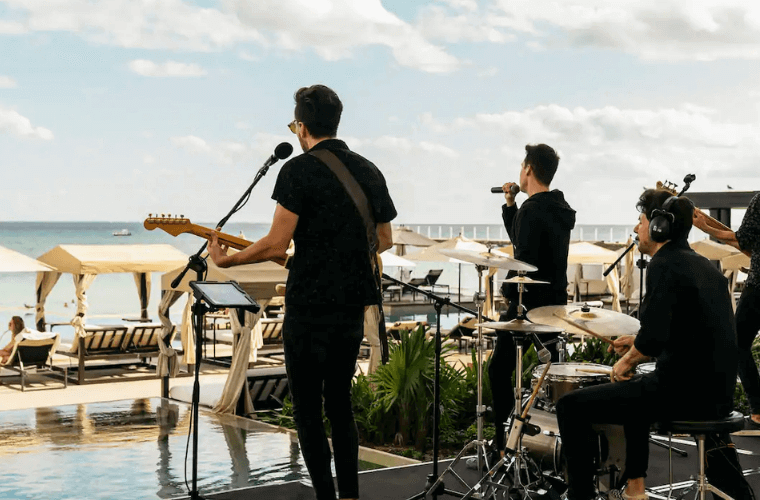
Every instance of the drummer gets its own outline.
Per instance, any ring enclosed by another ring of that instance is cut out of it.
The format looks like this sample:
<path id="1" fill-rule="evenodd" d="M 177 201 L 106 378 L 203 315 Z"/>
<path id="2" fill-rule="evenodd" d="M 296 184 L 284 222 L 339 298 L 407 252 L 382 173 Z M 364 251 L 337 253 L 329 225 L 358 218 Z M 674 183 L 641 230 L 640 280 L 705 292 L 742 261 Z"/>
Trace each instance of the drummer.
<path id="1" fill-rule="evenodd" d="M 674 420 L 707 420 L 725 417 L 731 412 L 737 371 L 737 346 L 733 323 L 734 317 L 726 279 L 709 261 L 692 250 L 686 240 L 692 225 L 693 205 L 686 197 L 672 198 L 663 212 L 663 204 L 672 196 L 665 191 L 645 190 L 637 205 L 641 215 L 636 229 L 641 253 L 651 256 L 646 281 L 646 295 L 641 305 L 640 328 L 637 335 L 619 337 L 610 348 L 622 356 L 612 368 L 611 383 L 575 390 L 564 395 L 557 403 L 557 417 L 567 469 L 568 500 L 589 500 L 595 497 L 593 452 L 595 439 L 592 423 L 623 424 L 626 440 L 624 479 L 627 483 L 622 494 L 623 499 L 647 500 L 644 482 L 648 466 L 649 430 L 652 422 Z M 751 498 L 751 490 L 742 476 L 735 449 L 729 446 L 730 436 L 708 436 L 708 478 L 711 483 L 735 498 Z M 650 358 L 656 358 L 655 371 L 632 377 L 636 365 Z M 664 228 L 664 234 L 650 231 L 650 226 Z M 667 228 L 660 223 L 665 219 L 670 219 Z"/>
<path id="2" fill-rule="evenodd" d="M 559 157 L 553 148 L 544 144 L 526 145 L 526 156 L 521 165 L 519 176 L 519 189 L 529 196 L 518 210 L 512 190 L 516 183 L 508 182 L 502 186 L 506 203 L 501 207 L 504 224 L 514 248 L 514 258 L 539 268 L 536 272 L 529 274 L 531 278 L 549 283 L 526 287 L 523 296 L 523 304 L 528 310 L 536 307 L 550 305 L 565 305 L 567 301 L 567 263 L 570 233 L 575 224 L 575 212 L 565 200 L 562 191 L 549 189 L 558 167 Z M 510 335 L 498 335 L 489 370 L 489 375 L 493 399 L 495 430 L 494 448 L 504 454 L 504 422 L 508 420 L 514 406 L 514 393 L 511 382 L 515 366 L 515 346 Z M 505 283 L 501 293 L 510 300 L 508 310 L 500 317 L 500 321 L 508 321 L 517 318 L 518 296 L 517 286 Z M 556 344 L 549 344 L 553 362 L 558 360 Z"/>

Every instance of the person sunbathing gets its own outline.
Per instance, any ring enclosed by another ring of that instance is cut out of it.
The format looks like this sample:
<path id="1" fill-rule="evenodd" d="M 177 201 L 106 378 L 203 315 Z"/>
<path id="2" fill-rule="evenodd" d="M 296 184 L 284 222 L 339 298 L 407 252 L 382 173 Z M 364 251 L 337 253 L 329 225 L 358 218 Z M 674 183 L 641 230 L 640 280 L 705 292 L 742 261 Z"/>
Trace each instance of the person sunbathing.
<path id="1" fill-rule="evenodd" d="M 13 316 L 9 322 L 8 327 L 12 334 L 11 340 L 4 348 L 0 350 L 0 363 L 5 364 L 13 351 L 13 347 L 16 341 L 17 335 L 25 331 L 30 331 L 25 326 L 23 319 L 18 316 Z"/>

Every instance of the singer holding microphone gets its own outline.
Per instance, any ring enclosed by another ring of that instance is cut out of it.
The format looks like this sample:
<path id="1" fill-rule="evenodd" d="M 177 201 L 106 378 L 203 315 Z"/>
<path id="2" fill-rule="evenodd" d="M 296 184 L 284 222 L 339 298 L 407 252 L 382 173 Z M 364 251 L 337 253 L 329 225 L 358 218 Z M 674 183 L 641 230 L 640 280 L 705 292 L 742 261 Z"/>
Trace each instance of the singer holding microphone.
<path id="1" fill-rule="evenodd" d="M 530 278 L 551 283 L 524 287 L 523 304 L 528 310 L 545 305 L 565 305 L 567 301 L 567 263 L 570 233 L 575 224 L 575 212 L 565 200 L 562 191 L 549 189 L 558 167 L 559 158 L 554 149 L 544 144 L 526 145 L 526 156 L 520 167 L 519 185 L 512 182 L 505 183 L 501 189 L 492 188 L 492 192 L 503 192 L 506 202 L 502 207 L 502 218 L 514 248 L 514 258 L 538 267 L 537 271 L 529 274 Z M 504 424 L 508 419 L 514 407 L 514 396 L 511 381 L 515 366 L 515 347 L 512 337 L 506 333 L 497 336 L 489 370 L 493 402 L 495 428 L 494 451 L 503 454 L 505 445 Z M 500 316 L 500 321 L 508 321 L 516 318 L 518 313 L 518 291 L 515 285 L 505 283 L 502 289 L 503 296 L 509 300 L 508 311 Z M 529 196 L 518 210 L 514 196 L 521 191 Z M 551 351 L 552 361 L 558 361 L 556 342 L 546 346 Z M 557 335 L 545 335 L 542 340 L 551 341 Z"/>
<path id="2" fill-rule="evenodd" d="M 339 499 L 358 499 L 358 433 L 352 411 L 351 386 L 364 329 L 365 308 L 377 305 L 380 298 L 370 256 L 370 245 L 379 253 L 392 246 L 391 221 L 397 214 L 381 172 L 373 163 L 349 149 L 346 143 L 336 138 L 343 106 L 336 93 L 325 85 L 314 85 L 295 92 L 295 118 L 288 126 L 297 137 L 304 153 L 285 163 L 279 173 L 272 197 L 277 205 L 269 234 L 244 250 L 228 256 L 216 237 L 212 238 L 208 248 L 211 258 L 220 267 L 284 258 L 291 239 L 295 244 L 286 290 L 283 335 L 286 366 L 299 441 L 307 468 L 318 500 L 336 500 L 336 491 L 331 471 L 331 452 L 322 418 L 323 409 L 331 425 Z M 322 159 L 326 151 L 328 158 L 343 164 L 343 172 L 352 177 L 366 196 L 374 225 L 369 229 L 342 181 Z"/>

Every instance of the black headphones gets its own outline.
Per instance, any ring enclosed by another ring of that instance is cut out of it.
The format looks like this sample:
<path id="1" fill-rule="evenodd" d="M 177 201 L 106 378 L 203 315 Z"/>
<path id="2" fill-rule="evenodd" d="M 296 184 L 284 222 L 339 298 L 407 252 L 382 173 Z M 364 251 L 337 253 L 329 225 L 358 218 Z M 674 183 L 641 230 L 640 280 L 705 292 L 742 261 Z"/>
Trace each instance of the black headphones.
<path id="1" fill-rule="evenodd" d="M 665 200 L 661 209 L 656 209 L 652 211 L 649 227 L 649 235 L 651 240 L 659 243 L 667 241 L 671 238 L 671 227 L 676 216 L 671 212 L 671 208 L 678 198 L 678 196 L 671 196 Z"/>

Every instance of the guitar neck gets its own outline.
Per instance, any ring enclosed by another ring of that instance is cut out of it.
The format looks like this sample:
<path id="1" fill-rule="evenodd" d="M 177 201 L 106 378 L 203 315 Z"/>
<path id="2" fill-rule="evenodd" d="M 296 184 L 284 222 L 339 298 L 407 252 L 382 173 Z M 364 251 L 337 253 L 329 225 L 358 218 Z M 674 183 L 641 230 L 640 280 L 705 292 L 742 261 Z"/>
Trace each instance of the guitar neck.
<path id="1" fill-rule="evenodd" d="M 220 243 L 232 248 L 239 250 L 245 249 L 253 243 L 245 239 L 224 233 L 192 223 L 187 219 L 182 218 L 154 217 L 150 217 L 144 221 L 144 227 L 148 230 L 159 228 L 175 237 L 181 234 L 192 234 L 207 239 L 216 234 Z"/>

